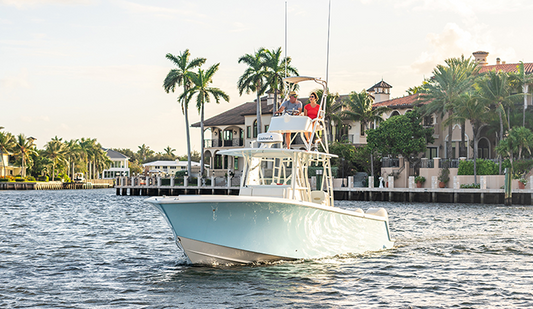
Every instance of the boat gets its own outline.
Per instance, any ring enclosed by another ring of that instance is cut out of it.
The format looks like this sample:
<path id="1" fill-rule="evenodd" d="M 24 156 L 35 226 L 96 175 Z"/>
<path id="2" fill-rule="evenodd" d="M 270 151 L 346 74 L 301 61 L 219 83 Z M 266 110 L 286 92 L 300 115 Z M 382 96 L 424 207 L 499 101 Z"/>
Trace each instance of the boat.
<path id="1" fill-rule="evenodd" d="M 152 197 L 146 200 L 162 213 L 172 230 L 177 244 L 192 264 L 242 264 L 322 258 L 346 254 L 358 254 L 392 248 L 395 242 L 391 239 L 387 210 L 380 208 L 370 208 L 365 213 L 362 209 L 351 210 L 334 207 L 333 180 L 331 169 L 331 160 L 335 155 L 329 153 L 328 143 L 324 118 L 327 93 L 327 82 L 318 78 L 297 76 L 283 79 L 288 93 L 302 82 L 314 82 L 323 88 L 323 95 L 320 101 L 319 116 L 313 120 L 306 116 L 285 114 L 272 117 L 268 132 L 259 134 L 251 147 L 219 151 L 220 154 L 243 157 L 244 164 L 238 196 L 197 195 L 183 195 L 171 197 Z M 299 136 L 303 142 L 303 149 L 288 149 L 283 146 L 283 133 L 291 133 L 292 139 Z M 309 180 L 309 170 L 311 166 L 318 167 L 316 185 Z"/>

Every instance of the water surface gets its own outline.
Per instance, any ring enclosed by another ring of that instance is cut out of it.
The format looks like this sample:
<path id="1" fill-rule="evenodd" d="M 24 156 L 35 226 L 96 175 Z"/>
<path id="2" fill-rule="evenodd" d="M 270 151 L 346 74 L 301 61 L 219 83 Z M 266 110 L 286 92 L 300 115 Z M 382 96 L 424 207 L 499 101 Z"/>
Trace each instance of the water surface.
<path id="1" fill-rule="evenodd" d="M 533 308 L 533 208 L 470 204 L 440 204 L 337 201 L 338 206 L 349 208 L 385 207 L 389 212 L 391 232 L 397 245 L 391 250 L 361 255 L 338 256 L 325 259 L 247 266 L 190 266 L 178 250 L 164 218 L 153 208 L 143 202 L 144 197 L 116 196 L 113 189 L 101 190 L 37 191 L 0 191 L 0 308 L 280 308 L 336 308 L 341 307 L 374 308 Z"/>

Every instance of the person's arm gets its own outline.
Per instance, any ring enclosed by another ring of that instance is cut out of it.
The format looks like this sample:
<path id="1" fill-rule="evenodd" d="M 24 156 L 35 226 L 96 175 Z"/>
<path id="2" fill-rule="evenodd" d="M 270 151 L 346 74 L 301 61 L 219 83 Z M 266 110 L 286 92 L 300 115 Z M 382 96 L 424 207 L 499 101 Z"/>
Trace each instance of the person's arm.
<path id="1" fill-rule="evenodd" d="M 306 107 L 304 107 L 304 116 L 308 116 L 308 111 Z"/>

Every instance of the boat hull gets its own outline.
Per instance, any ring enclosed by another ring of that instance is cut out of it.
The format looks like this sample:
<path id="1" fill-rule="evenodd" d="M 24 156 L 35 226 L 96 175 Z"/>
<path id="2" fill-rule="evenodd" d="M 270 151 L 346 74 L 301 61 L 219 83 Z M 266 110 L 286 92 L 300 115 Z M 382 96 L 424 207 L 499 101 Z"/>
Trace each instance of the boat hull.
<path id="1" fill-rule="evenodd" d="M 248 263 L 281 260 L 308 259 L 319 258 L 348 253 L 360 253 L 390 248 L 394 245 L 390 237 L 387 218 L 345 210 L 337 208 L 279 198 L 235 196 L 181 196 L 169 198 L 151 198 L 146 201 L 157 207 L 162 213 L 171 227 L 177 240 L 193 264 L 230 263 Z"/>

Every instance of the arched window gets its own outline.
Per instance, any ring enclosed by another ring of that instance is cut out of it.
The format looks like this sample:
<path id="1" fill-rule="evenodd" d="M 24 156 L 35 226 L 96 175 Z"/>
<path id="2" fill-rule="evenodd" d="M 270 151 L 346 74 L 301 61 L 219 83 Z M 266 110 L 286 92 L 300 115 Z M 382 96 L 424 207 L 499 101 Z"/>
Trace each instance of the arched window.
<path id="1" fill-rule="evenodd" d="M 397 111 L 393 111 L 390 117 L 397 116 L 401 114 Z"/>
<path id="2" fill-rule="evenodd" d="M 490 158 L 490 154 L 489 143 L 488 139 L 484 138 L 482 138 L 478 143 L 478 158 L 488 159 Z"/>

